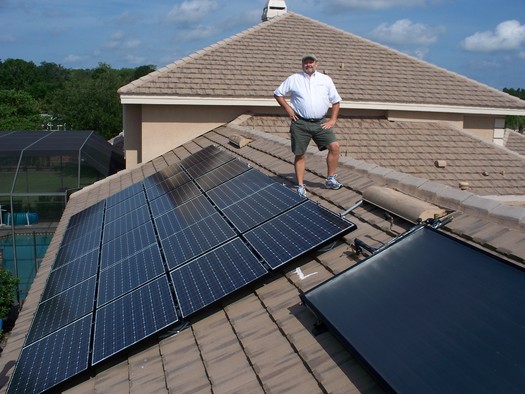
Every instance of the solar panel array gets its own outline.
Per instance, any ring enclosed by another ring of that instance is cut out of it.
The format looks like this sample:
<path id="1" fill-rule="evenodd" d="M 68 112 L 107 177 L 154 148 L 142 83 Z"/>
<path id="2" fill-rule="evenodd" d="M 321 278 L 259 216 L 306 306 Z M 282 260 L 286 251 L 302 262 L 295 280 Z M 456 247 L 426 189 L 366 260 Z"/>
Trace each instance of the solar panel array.
<path id="1" fill-rule="evenodd" d="M 9 386 L 8 392 L 36 393 L 50 389 L 139 342 L 169 328 L 298 257 L 356 228 L 354 224 L 301 196 L 215 146 L 209 146 L 181 161 L 135 184 L 71 217 Z"/>
<path id="2" fill-rule="evenodd" d="M 525 342 L 523 338 L 525 323 L 523 308 L 525 301 L 525 269 L 486 252 L 445 233 L 424 225 L 401 237 L 384 249 L 302 295 L 303 302 L 381 382 L 390 393 L 523 393 L 525 386 Z"/>

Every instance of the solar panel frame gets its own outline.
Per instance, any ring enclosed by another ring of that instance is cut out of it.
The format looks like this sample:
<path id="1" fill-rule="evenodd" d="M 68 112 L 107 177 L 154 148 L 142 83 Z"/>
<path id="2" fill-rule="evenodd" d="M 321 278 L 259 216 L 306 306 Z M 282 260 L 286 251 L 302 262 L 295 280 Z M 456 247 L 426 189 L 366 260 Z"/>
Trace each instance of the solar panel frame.
<path id="1" fill-rule="evenodd" d="M 151 221 L 151 217 L 148 206 L 146 204 L 138 207 L 138 208 L 128 212 L 112 221 L 104 224 L 103 238 L 102 243 L 106 243 L 147 222 Z"/>
<path id="2" fill-rule="evenodd" d="M 261 189 L 269 186 L 275 182 L 265 175 L 258 171 L 251 169 L 217 187 L 212 189 L 206 193 L 214 203 L 221 210 L 257 192 Z"/>
<path id="3" fill-rule="evenodd" d="M 144 181 L 146 188 L 146 192 L 149 200 L 152 200 L 169 192 L 175 188 L 179 187 L 191 181 L 191 177 L 184 172 L 178 172 L 170 177 L 158 181 L 158 179 L 153 179 L 148 181 Z"/>
<path id="4" fill-rule="evenodd" d="M 85 233 L 85 238 L 80 238 L 65 245 L 61 246 L 58 250 L 53 266 L 53 270 L 64 266 L 74 261 L 80 257 L 91 253 L 95 250 L 99 249 L 102 236 L 102 229 L 93 229 L 95 230 Z M 86 229 L 87 231 L 91 229 Z"/>
<path id="5" fill-rule="evenodd" d="M 115 354 L 143 340 L 175 323 L 179 320 L 167 277 L 164 275 L 129 293 L 101 307 L 96 310 L 92 359 L 92 365 L 96 365 Z"/>
<path id="6" fill-rule="evenodd" d="M 247 232 L 242 234 L 252 246 L 264 259 L 272 269 L 276 269 L 283 265 L 324 244 L 357 228 L 353 223 L 309 200 L 307 200 L 301 204 Z"/>
<path id="7" fill-rule="evenodd" d="M 525 270 L 448 234 L 427 226 L 421 227 L 398 239 L 386 248 L 362 261 L 358 264 L 301 295 L 303 302 L 380 381 L 391 392 L 440 392 L 453 393 L 476 392 L 521 392 L 525 386 L 525 344 L 523 340 L 525 289 Z"/>
<path id="8" fill-rule="evenodd" d="M 236 234 L 232 228 L 222 217 L 218 212 L 209 216 L 206 220 L 202 220 L 185 228 L 169 237 L 161 240 L 161 244 L 170 270 L 175 268 L 236 236 Z"/>
<path id="9" fill-rule="evenodd" d="M 286 206 L 301 202 L 301 197 L 216 146 L 211 145 L 185 159 L 119 192 L 71 217 L 45 289 L 41 305 L 35 315 L 24 349 L 37 349 L 32 346 L 60 334 L 64 328 L 75 326 L 79 321 L 93 323 L 92 336 L 87 338 L 88 343 L 87 356 L 83 347 L 80 357 L 88 357 L 88 363 L 75 373 L 96 365 L 178 322 L 179 316 L 188 317 L 262 277 L 268 273 L 267 264 L 240 233 L 253 226 L 248 208 L 255 205 L 256 195 L 267 196 L 267 202 L 261 205 L 269 210 L 254 221 L 258 224 L 285 210 Z M 202 297 L 201 301 L 192 304 L 182 292 L 192 286 Z M 229 219 L 227 213 L 243 211 L 241 222 L 247 227 L 239 225 L 239 219 Z M 192 274 L 200 275 L 202 282 L 190 284 Z M 177 280 L 179 288 L 173 288 L 170 280 Z M 181 300 L 177 303 L 175 291 L 181 293 Z M 209 273 L 203 275 L 205 265 Z"/>
<path id="10" fill-rule="evenodd" d="M 255 281 L 268 273 L 260 261 L 238 237 L 231 241 L 172 271 L 171 275 L 182 316 L 187 317 Z"/>
<path id="11" fill-rule="evenodd" d="M 104 269 L 124 259 L 125 257 L 135 253 L 151 245 L 156 243 L 156 236 L 152 221 L 148 221 L 142 225 L 102 245 L 100 268 Z"/>
<path id="12" fill-rule="evenodd" d="M 110 207 L 106 208 L 105 217 L 105 223 L 111 222 L 142 206 L 146 206 L 147 204 L 146 196 L 144 191 L 142 191 Z"/>
<path id="13" fill-rule="evenodd" d="M 87 227 L 94 228 L 92 227 L 102 226 L 104 207 L 105 209 L 105 201 L 101 201 L 71 216 L 69 220 L 68 227 L 68 231 L 79 224 L 82 224 L 82 228 L 87 222 Z M 66 237 L 63 238 L 66 239 Z"/>
<path id="14" fill-rule="evenodd" d="M 179 164 L 181 167 L 188 168 L 196 164 L 205 160 L 221 151 L 216 145 L 210 145 L 198 151 L 193 153 L 187 157 L 181 160 Z"/>
<path id="15" fill-rule="evenodd" d="M 125 200 L 134 196 L 144 191 L 144 187 L 143 182 L 137 182 L 122 190 L 114 194 L 106 199 L 106 208 L 109 208 L 124 201 Z"/>
<path id="16" fill-rule="evenodd" d="M 108 267 L 100 272 L 99 281 L 97 303 L 97 308 L 119 297 L 157 277 L 165 273 L 164 266 L 161 254 L 157 244 L 153 244 L 148 247 Z"/>
<path id="17" fill-rule="evenodd" d="M 155 218 L 154 221 L 158 231 L 159 237 L 162 240 L 187 227 L 216 213 L 217 211 L 204 195 L 201 195 L 189 201 L 166 213 Z"/>
<path id="18" fill-rule="evenodd" d="M 8 386 L 7 393 L 22 393 L 26 394 L 41 393 L 54 387 L 74 376 L 88 369 L 89 363 L 89 351 L 91 334 L 92 313 L 23 348 Z M 40 363 L 36 361 L 45 361 Z"/>
<path id="19" fill-rule="evenodd" d="M 96 284 L 96 277 L 94 276 L 39 304 L 26 339 L 25 345 L 28 345 L 61 328 L 93 311 L 94 306 L 93 302 L 86 302 L 86 300 L 94 300 Z"/>
<path id="20" fill-rule="evenodd" d="M 223 151 L 220 151 L 215 154 L 189 167 L 185 167 L 186 171 L 194 178 L 199 177 L 225 164 L 234 159 L 233 156 Z"/>
<path id="21" fill-rule="evenodd" d="M 46 300 L 79 283 L 97 274 L 99 263 L 99 251 L 98 248 L 86 254 L 81 256 L 67 264 L 61 266 L 56 269 L 52 270 L 48 278 L 42 297 L 41 301 Z"/>
<path id="22" fill-rule="evenodd" d="M 158 197 L 150 200 L 150 205 L 153 217 L 157 217 L 166 213 L 202 194 L 196 185 L 192 182 L 188 182 L 174 189 L 173 190 Z"/>
<path id="23" fill-rule="evenodd" d="M 254 193 L 239 201 L 230 205 L 222 210 L 223 214 L 229 219 L 241 234 L 295 206 L 307 200 L 287 187 L 276 183 L 274 183 Z"/>
<path id="24" fill-rule="evenodd" d="M 237 159 L 234 159 L 203 175 L 196 178 L 195 180 L 199 187 L 205 191 L 210 190 L 219 185 L 249 170 L 251 167 L 241 161 Z"/>

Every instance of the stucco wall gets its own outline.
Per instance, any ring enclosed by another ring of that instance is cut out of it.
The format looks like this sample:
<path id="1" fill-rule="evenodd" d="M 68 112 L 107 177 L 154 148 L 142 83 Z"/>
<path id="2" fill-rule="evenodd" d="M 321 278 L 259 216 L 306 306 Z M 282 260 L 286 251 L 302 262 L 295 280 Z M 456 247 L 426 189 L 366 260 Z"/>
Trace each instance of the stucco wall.
<path id="1" fill-rule="evenodd" d="M 142 149 L 135 149 L 134 144 L 126 145 L 126 166 L 129 168 L 139 163 L 148 161 L 209 131 L 234 119 L 246 110 L 242 108 L 221 107 L 187 106 L 145 105 L 141 109 L 141 120 L 137 119 L 135 111 L 125 110 L 125 139 L 129 137 L 134 142 L 140 139 Z M 141 126 L 136 125 L 137 120 Z"/>

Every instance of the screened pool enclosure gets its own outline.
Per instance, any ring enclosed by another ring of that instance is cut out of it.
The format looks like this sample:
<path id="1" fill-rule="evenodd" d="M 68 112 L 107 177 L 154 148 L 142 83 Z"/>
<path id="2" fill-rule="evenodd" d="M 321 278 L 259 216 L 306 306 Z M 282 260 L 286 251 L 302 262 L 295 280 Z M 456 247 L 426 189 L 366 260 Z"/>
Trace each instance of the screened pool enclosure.
<path id="1" fill-rule="evenodd" d="M 93 131 L 0 131 L 0 238 L 10 237 L 13 250 L 12 257 L 13 261 L 6 261 L 7 252 L 0 263 L 6 268 L 13 270 L 17 275 L 25 270 L 21 267 L 17 267 L 17 237 L 29 234 L 53 231 L 53 224 L 59 221 L 68 199 L 72 193 L 112 174 L 124 168 L 124 157 L 113 146 Z"/>

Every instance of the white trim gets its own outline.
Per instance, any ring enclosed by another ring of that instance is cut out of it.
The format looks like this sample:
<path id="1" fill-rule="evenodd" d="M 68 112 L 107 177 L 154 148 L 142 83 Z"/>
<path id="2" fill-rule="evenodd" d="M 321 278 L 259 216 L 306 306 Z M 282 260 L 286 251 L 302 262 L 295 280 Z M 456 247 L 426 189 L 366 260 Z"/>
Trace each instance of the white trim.
<path id="1" fill-rule="evenodd" d="M 368 102 L 355 102 L 342 100 L 340 108 L 351 109 L 384 110 L 420 112 L 457 113 L 464 114 L 487 115 L 499 115 L 504 116 L 508 115 L 525 116 L 525 109 L 513 109 L 482 107 L 476 107 L 443 105 L 396 103 Z M 273 98 L 225 98 L 203 97 L 158 96 L 142 95 L 127 95 L 123 94 L 121 96 L 121 104 L 162 105 L 190 105 L 194 106 L 198 105 L 211 106 L 246 106 L 269 107 L 277 107 L 278 103 Z"/>

